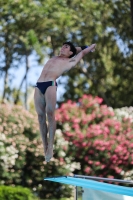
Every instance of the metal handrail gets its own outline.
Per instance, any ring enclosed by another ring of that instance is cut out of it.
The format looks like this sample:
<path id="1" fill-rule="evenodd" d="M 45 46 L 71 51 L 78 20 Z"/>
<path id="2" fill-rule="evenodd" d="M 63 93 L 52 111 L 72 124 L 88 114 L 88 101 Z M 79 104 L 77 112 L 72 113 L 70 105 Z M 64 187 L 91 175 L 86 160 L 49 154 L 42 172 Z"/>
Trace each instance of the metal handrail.
<path id="1" fill-rule="evenodd" d="M 117 179 L 105 178 L 92 176 L 88 176 L 78 175 L 74 174 L 73 177 L 78 178 L 82 178 L 94 180 L 100 181 L 101 179 L 101 181 L 112 182 L 122 183 L 133 184 L 133 181 L 123 180 Z"/>

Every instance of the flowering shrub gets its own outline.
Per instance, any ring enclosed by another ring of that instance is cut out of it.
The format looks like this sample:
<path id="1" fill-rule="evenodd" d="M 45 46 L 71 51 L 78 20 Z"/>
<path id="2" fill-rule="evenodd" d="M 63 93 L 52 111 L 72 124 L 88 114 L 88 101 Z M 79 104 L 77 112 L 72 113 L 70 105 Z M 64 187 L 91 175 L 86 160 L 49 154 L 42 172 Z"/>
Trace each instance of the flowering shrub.
<path id="1" fill-rule="evenodd" d="M 133 120 L 133 107 L 129 106 L 131 107 L 125 107 L 119 108 L 114 110 L 116 117 L 120 120 L 122 120 L 124 118 L 131 118 L 129 119 Z"/>
<path id="2" fill-rule="evenodd" d="M 121 110 L 114 110 L 102 104 L 102 99 L 98 97 L 93 98 L 91 95 L 84 95 L 77 103 L 70 101 L 61 105 L 61 107 L 56 111 L 57 127 L 58 128 L 55 135 L 54 152 L 54 158 L 51 159 L 50 163 L 44 162 L 43 148 L 38 127 L 38 123 L 36 115 L 30 113 L 19 106 L 4 105 L 0 105 L 0 175 L 0 184 L 11 185 L 20 185 L 31 188 L 35 192 L 42 198 L 50 198 L 54 197 L 59 198 L 64 196 L 67 197 L 71 196 L 71 187 L 47 181 L 43 181 L 44 177 L 59 176 L 75 173 L 115 178 L 130 179 L 133 175 L 133 130 L 133 124 L 131 116 L 131 111 L 129 116 L 125 115 L 121 115 Z"/>
<path id="3" fill-rule="evenodd" d="M 129 118 L 132 123 L 133 121 L 133 107 L 129 106 L 131 107 L 125 107 L 119 108 L 114 110 L 115 114 L 115 118 L 120 120 L 122 123 L 124 117 L 125 120 L 126 119 L 128 118 L 128 120 Z M 121 175 L 123 175 L 124 179 L 128 180 L 132 180 L 133 178 L 133 169 L 131 168 L 129 168 L 129 169 L 125 171 L 124 168 L 121 172 Z M 131 128 L 132 130 L 132 125 Z M 131 149 L 130 151 L 132 151 Z"/>
<path id="4" fill-rule="evenodd" d="M 105 177 L 125 178 L 126 172 L 133 168 L 133 124 L 131 118 L 121 117 L 121 121 L 116 115 L 113 109 L 106 106 L 107 105 L 102 105 L 102 99 L 98 97 L 94 97 L 94 98 L 90 95 L 85 95 L 76 103 L 69 100 L 67 103 L 62 104 L 60 108 L 56 111 L 56 118 L 58 122 L 58 126 L 62 127 L 62 131 L 65 139 L 69 142 L 69 147 L 66 156 L 70 158 L 72 162 L 79 162 L 81 166 L 81 170 L 74 170 L 74 174 L 75 173 L 98 176 Z"/>
<path id="5" fill-rule="evenodd" d="M 60 130 L 57 130 L 55 138 L 55 154 L 53 158 L 49 164 L 44 161 L 43 147 L 39 132 L 37 116 L 30 113 L 19 106 L 12 106 L 7 104 L 5 105 L 0 105 L 0 167 L 0 184 L 11 185 L 21 185 L 25 187 L 29 187 L 42 198 L 50 198 L 54 197 L 59 198 L 63 196 L 70 197 L 71 195 L 71 187 L 65 185 L 61 185 L 57 183 L 53 183 L 49 181 L 44 181 L 44 177 L 56 176 L 60 176 L 64 175 L 71 173 L 73 165 L 71 163 L 69 158 L 65 160 L 65 152 L 64 145 L 67 149 L 68 143 L 63 138 Z M 76 163 L 74 167 L 75 169 Z"/>

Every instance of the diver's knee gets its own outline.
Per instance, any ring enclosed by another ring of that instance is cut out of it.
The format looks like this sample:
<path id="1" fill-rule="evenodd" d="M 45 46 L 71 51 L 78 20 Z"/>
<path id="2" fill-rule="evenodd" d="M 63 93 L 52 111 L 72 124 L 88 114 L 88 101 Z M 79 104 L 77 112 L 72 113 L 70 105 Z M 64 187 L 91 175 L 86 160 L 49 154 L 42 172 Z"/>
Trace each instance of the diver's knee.
<path id="1" fill-rule="evenodd" d="M 48 119 L 53 119 L 54 117 L 54 110 L 50 109 L 47 109 L 47 115 Z"/>
<path id="2" fill-rule="evenodd" d="M 38 119 L 39 123 L 41 123 L 45 121 L 46 121 L 46 119 L 45 115 L 41 113 L 42 114 L 38 114 Z"/>

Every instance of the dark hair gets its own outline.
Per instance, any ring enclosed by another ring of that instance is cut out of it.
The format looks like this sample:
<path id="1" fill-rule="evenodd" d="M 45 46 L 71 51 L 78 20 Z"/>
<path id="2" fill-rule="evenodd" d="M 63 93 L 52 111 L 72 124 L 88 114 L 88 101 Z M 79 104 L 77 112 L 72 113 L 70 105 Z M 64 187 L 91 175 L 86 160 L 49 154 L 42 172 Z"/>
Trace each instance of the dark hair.
<path id="1" fill-rule="evenodd" d="M 72 42 L 68 41 L 69 42 L 64 42 L 63 45 L 66 44 L 70 46 L 70 51 L 74 52 L 73 53 L 71 56 L 68 57 L 70 58 L 76 55 L 76 49 L 74 45 L 73 46 Z"/>

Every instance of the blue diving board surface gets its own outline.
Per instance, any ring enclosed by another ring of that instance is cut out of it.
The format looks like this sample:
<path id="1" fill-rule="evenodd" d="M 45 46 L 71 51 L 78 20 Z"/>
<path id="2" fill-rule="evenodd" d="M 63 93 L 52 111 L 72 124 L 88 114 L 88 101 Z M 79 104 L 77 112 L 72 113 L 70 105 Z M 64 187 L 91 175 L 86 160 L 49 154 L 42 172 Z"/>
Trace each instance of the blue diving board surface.
<path id="1" fill-rule="evenodd" d="M 122 186 L 106 183 L 96 181 L 92 180 L 82 179 L 84 178 L 79 178 L 68 176 L 59 176 L 61 177 L 56 177 L 44 178 L 44 180 L 56 182 L 67 184 L 71 185 L 76 186 L 87 188 L 108 192 L 118 194 L 130 196 L 133 196 L 133 188 L 129 187 Z"/>

